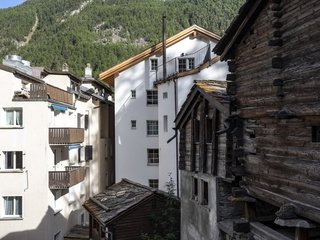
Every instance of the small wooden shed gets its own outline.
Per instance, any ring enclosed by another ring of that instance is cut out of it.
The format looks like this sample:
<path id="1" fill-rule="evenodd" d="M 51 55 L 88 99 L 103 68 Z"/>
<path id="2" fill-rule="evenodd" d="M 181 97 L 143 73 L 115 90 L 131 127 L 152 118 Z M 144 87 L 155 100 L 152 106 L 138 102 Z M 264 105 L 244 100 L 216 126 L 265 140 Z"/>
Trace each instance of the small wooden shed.
<path id="1" fill-rule="evenodd" d="M 140 240 L 143 233 L 152 233 L 155 231 L 152 220 L 152 216 L 160 213 L 160 211 L 164 209 L 166 198 L 169 197 L 167 193 L 133 182 L 127 179 L 122 179 L 122 181 L 107 188 L 107 190 L 92 197 L 85 202 L 83 206 L 88 211 L 90 216 L 89 229 L 89 235 L 90 239 L 98 240 L 102 239 L 121 240 Z M 180 207 L 178 199 L 177 202 L 177 207 Z"/>

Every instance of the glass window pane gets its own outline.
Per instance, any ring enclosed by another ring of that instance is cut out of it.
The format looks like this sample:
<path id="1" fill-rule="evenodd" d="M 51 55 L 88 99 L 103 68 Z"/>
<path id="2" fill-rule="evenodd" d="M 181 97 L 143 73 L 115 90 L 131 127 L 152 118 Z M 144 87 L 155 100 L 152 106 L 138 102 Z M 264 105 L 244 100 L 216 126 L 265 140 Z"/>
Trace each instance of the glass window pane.
<path id="1" fill-rule="evenodd" d="M 20 151 L 18 152 L 16 152 L 16 168 L 18 169 L 22 169 L 22 152 Z"/>
<path id="2" fill-rule="evenodd" d="M 15 125 L 20 126 L 22 125 L 22 111 L 20 110 L 16 110 L 15 112 L 16 114 Z"/>
<path id="3" fill-rule="evenodd" d="M 16 207 L 15 211 L 16 209 L 15 215 L 23 216 L 22 215 L 22 197 L 16 197 Z"/>
<path id="4" fill-rule="evenodd" d="M 12 197 L 4 197 L 5 209 L 5 215 L 13 215 L 14 211 L 14 198 Z"/>
<path id="5" fill-rule="evenodd" d="M 11 110 L 7 110 L 6 113 L 6 124 L 9 125 L 13 125 L 14 123 L 13 118 L 14 112 Z"/>
<path id="6" fill-rule="evenodd" d="M 13 152 L 5 152 L 5 169 L 13 169 L 14 167 L 13 156 Z"/>

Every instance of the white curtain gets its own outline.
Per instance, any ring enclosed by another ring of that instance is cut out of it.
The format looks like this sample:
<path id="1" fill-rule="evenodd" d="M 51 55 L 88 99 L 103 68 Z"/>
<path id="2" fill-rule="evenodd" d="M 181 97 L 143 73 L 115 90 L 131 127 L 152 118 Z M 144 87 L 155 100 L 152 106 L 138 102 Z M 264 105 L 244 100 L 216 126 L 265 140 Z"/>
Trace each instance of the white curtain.
<path id="1" fill-rule="evenodd" d="M 16 120 L 15 118 L 16 124 L 17 126 L 21 126 L 22 124 L 22 112 L 19 110 L 17 110 L 15 111 L 16 115 Z"/>
<path id="2" fill-rule="evenodd" d="M 14 215 L 14 198 L 12 197 L 4 197 L 5 205 L 5 215 Z"/>
<path id="3" fill-rule="evenodd" d="M 7 116 L 6 121 L 7 121 L 6 124 L 9 125 L 13 125 L 13 112 L 11 109 L 10 111 L 6 111 L 6 118 Z"/>

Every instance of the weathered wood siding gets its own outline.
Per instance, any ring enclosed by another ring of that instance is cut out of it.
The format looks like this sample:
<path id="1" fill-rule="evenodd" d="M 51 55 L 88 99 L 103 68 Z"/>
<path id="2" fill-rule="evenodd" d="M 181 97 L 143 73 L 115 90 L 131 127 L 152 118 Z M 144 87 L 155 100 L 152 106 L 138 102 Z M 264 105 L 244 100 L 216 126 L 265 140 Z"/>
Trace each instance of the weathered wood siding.
<path id="1" fill-rule="evenodd" d="M 202 100 L 193 110 L 193 113 L 189 116 L 187 120 L 180 130 L 180 169 L 193 172 L 201 172 L 225 177 L 226 173 L 225 169 L 226 149 L 226 134 L 217 135 L 216 137 L 214 133 L 224 128 L 223 121 L 228 117 L 217 110 L 214 105 L 206 100 Z M 198 133 L 194 132 L 198 131 Z"/>
<path id="2" fill-rule="evenodd" d="M 154 229 L 151 220 L 151 216 L 162 210 L 164 206 L 164 198 L 152 197 L 154 198 L 149 199 L 130 211 L 126 213 L 117 220 L 113 221 L 112 226 L 109 226 L 114 235 L 113 238 L 115 240 L 140 240 L 143 233 L 153 233 Z"/>
<path id="3" fill-rule="evenodd" d="M 312 126 L 320 126 L 320 77 L 319 73 L 320 65 L 320 5 L 318 0 L 284 0 L 280 1 L 270 1 L 262 11 L 246 36 L 236 49 L 234 62 L 236 66 L 232 69 L 236 80 L 228 84 L 228 92 L 236 97 L 238 112 L 243 122 L 243 147 L 246 155 L 240 159 L 243 163 L 248 175 L 244 178 L 247 188 L 252 195 L 279 206 L 285 203 L 294 202 L 298 208 L 298 213 L 320 223 L 320 142 L 312 142 Z M 271 2 L 281 2 L 275 4 Z"/>

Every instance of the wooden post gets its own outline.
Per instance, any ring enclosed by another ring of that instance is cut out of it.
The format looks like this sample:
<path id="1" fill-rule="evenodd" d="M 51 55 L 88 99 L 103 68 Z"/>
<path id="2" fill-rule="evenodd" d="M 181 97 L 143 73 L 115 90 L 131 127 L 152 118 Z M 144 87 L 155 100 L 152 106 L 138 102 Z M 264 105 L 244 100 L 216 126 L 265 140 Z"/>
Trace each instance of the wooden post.
<path id="1" fill-rule="evenodd" d="M 245 210 L 244 208 L 245 214 L 245 218 L 249 221 L 255 221 L 256 217 L 255 204 L 255 202 L 247 202 L 249 201 L 245 202 Z"/>
<path id="2" fill-rule="evenodd" d="M 296 227 L 295 230 L 295 240 L 309 240 L 309 234 L 308 229 L 304 228 L 302 228 Z"/>
<path id="3" fill-rule="evenodd" d="M 89 218 L 89 239 L 92 239 L 93 235 L 93 219 L 90 213 Z"/>

